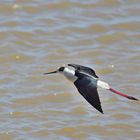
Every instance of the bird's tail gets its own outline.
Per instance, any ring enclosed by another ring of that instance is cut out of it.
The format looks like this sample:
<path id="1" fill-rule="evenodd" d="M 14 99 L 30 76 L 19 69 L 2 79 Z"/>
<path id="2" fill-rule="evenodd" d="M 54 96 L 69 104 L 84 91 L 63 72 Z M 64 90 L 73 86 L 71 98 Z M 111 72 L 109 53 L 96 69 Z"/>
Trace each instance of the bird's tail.
<path id="1" fill-rule="evenodd" d="M 135 100 L 138 101 L 138 99 L 132 96 L 127 95 L 116 90 L 110 87 L 108 83 L 104 82 L 105 81 L 98 80 L 97 83 L 97 87 L 103 88 L 104 89 L 109 90 L 114 93 L 129 99 L 131 100 Z"/>

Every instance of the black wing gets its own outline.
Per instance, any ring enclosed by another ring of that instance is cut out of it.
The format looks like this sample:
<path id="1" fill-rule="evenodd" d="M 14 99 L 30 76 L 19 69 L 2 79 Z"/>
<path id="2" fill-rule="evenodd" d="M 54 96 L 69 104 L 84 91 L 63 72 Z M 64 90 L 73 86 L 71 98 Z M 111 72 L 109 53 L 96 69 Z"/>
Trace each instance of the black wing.
<path id="1" fill-rule="evenodd" d="M 101 105 L 101 104 L 97 90 L 97 80 L 92 78 L 88 76 L 83 75 L 85 74 L 79 73 L 80 77 L 80 78 L 77 79 L 74 83 L 76 87 L 82 96 L 94 107 L 99 111 L 102 113 L 103 113 L 103 111 Z"/>
<path id="2" fill-rule="evenodd" d="M 75 68 L 75 69 L 88 74 L 95 77 L 95 78 L 99 78 L 98 77 L 93 69 L 91 69 L 91 68 L 80 65 L 76 64 L 69 64 L 67 65 Z"/>

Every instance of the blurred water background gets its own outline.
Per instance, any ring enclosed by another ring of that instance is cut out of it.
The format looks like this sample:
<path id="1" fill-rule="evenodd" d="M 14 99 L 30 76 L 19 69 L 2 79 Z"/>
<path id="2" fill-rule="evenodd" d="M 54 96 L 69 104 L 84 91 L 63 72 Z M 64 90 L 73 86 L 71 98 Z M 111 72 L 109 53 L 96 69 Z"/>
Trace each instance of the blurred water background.
<path id="1" fill-rule="evenodd" d="M 116 89 L 133 96 L 140 98 L 139 92 L 140 82 L 140 0 L 1 0 L 0 3 L 0 140 L 90 140 L 140 140 L 140 103 L 128 100 L 104 90 L 99 89 L 99 93 L 105 115 L 99 113 L 80 96 L 73 84 L 60 75 L 44 76 L 42 73 L 54 70 L 58 67 L 68 63 L 74 63 L 89 66 L 96 70 L 99 77 L 103 80 L 109 83 Z"/>

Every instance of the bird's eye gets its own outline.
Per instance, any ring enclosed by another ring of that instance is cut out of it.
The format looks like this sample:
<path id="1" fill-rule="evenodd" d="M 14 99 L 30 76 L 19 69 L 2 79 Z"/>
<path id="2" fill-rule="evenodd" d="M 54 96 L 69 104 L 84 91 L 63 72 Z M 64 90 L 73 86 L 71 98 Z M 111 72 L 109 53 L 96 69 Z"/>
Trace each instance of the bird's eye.
<path id="1" fill-rule="evenodd" d="M 64 68 L 66 67 L 61 67 L 57 70 L 61 72 L 62 71 L 64 71 Z"/>

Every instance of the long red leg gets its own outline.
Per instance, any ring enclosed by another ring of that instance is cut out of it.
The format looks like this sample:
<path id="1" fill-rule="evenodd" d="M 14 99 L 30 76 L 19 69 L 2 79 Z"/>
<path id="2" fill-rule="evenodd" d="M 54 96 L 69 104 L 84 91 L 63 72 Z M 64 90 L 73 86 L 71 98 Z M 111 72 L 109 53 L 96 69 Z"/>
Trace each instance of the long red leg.
<path id="1" fill-rule="evenodd" d="M 109 89 L 109 90 L 119 95 L 127 98 L 131 100 L 137 100 L 138 102 L 138 99 L 132 96 L 127 95 L 120 92 L 112 88 Z"/>

